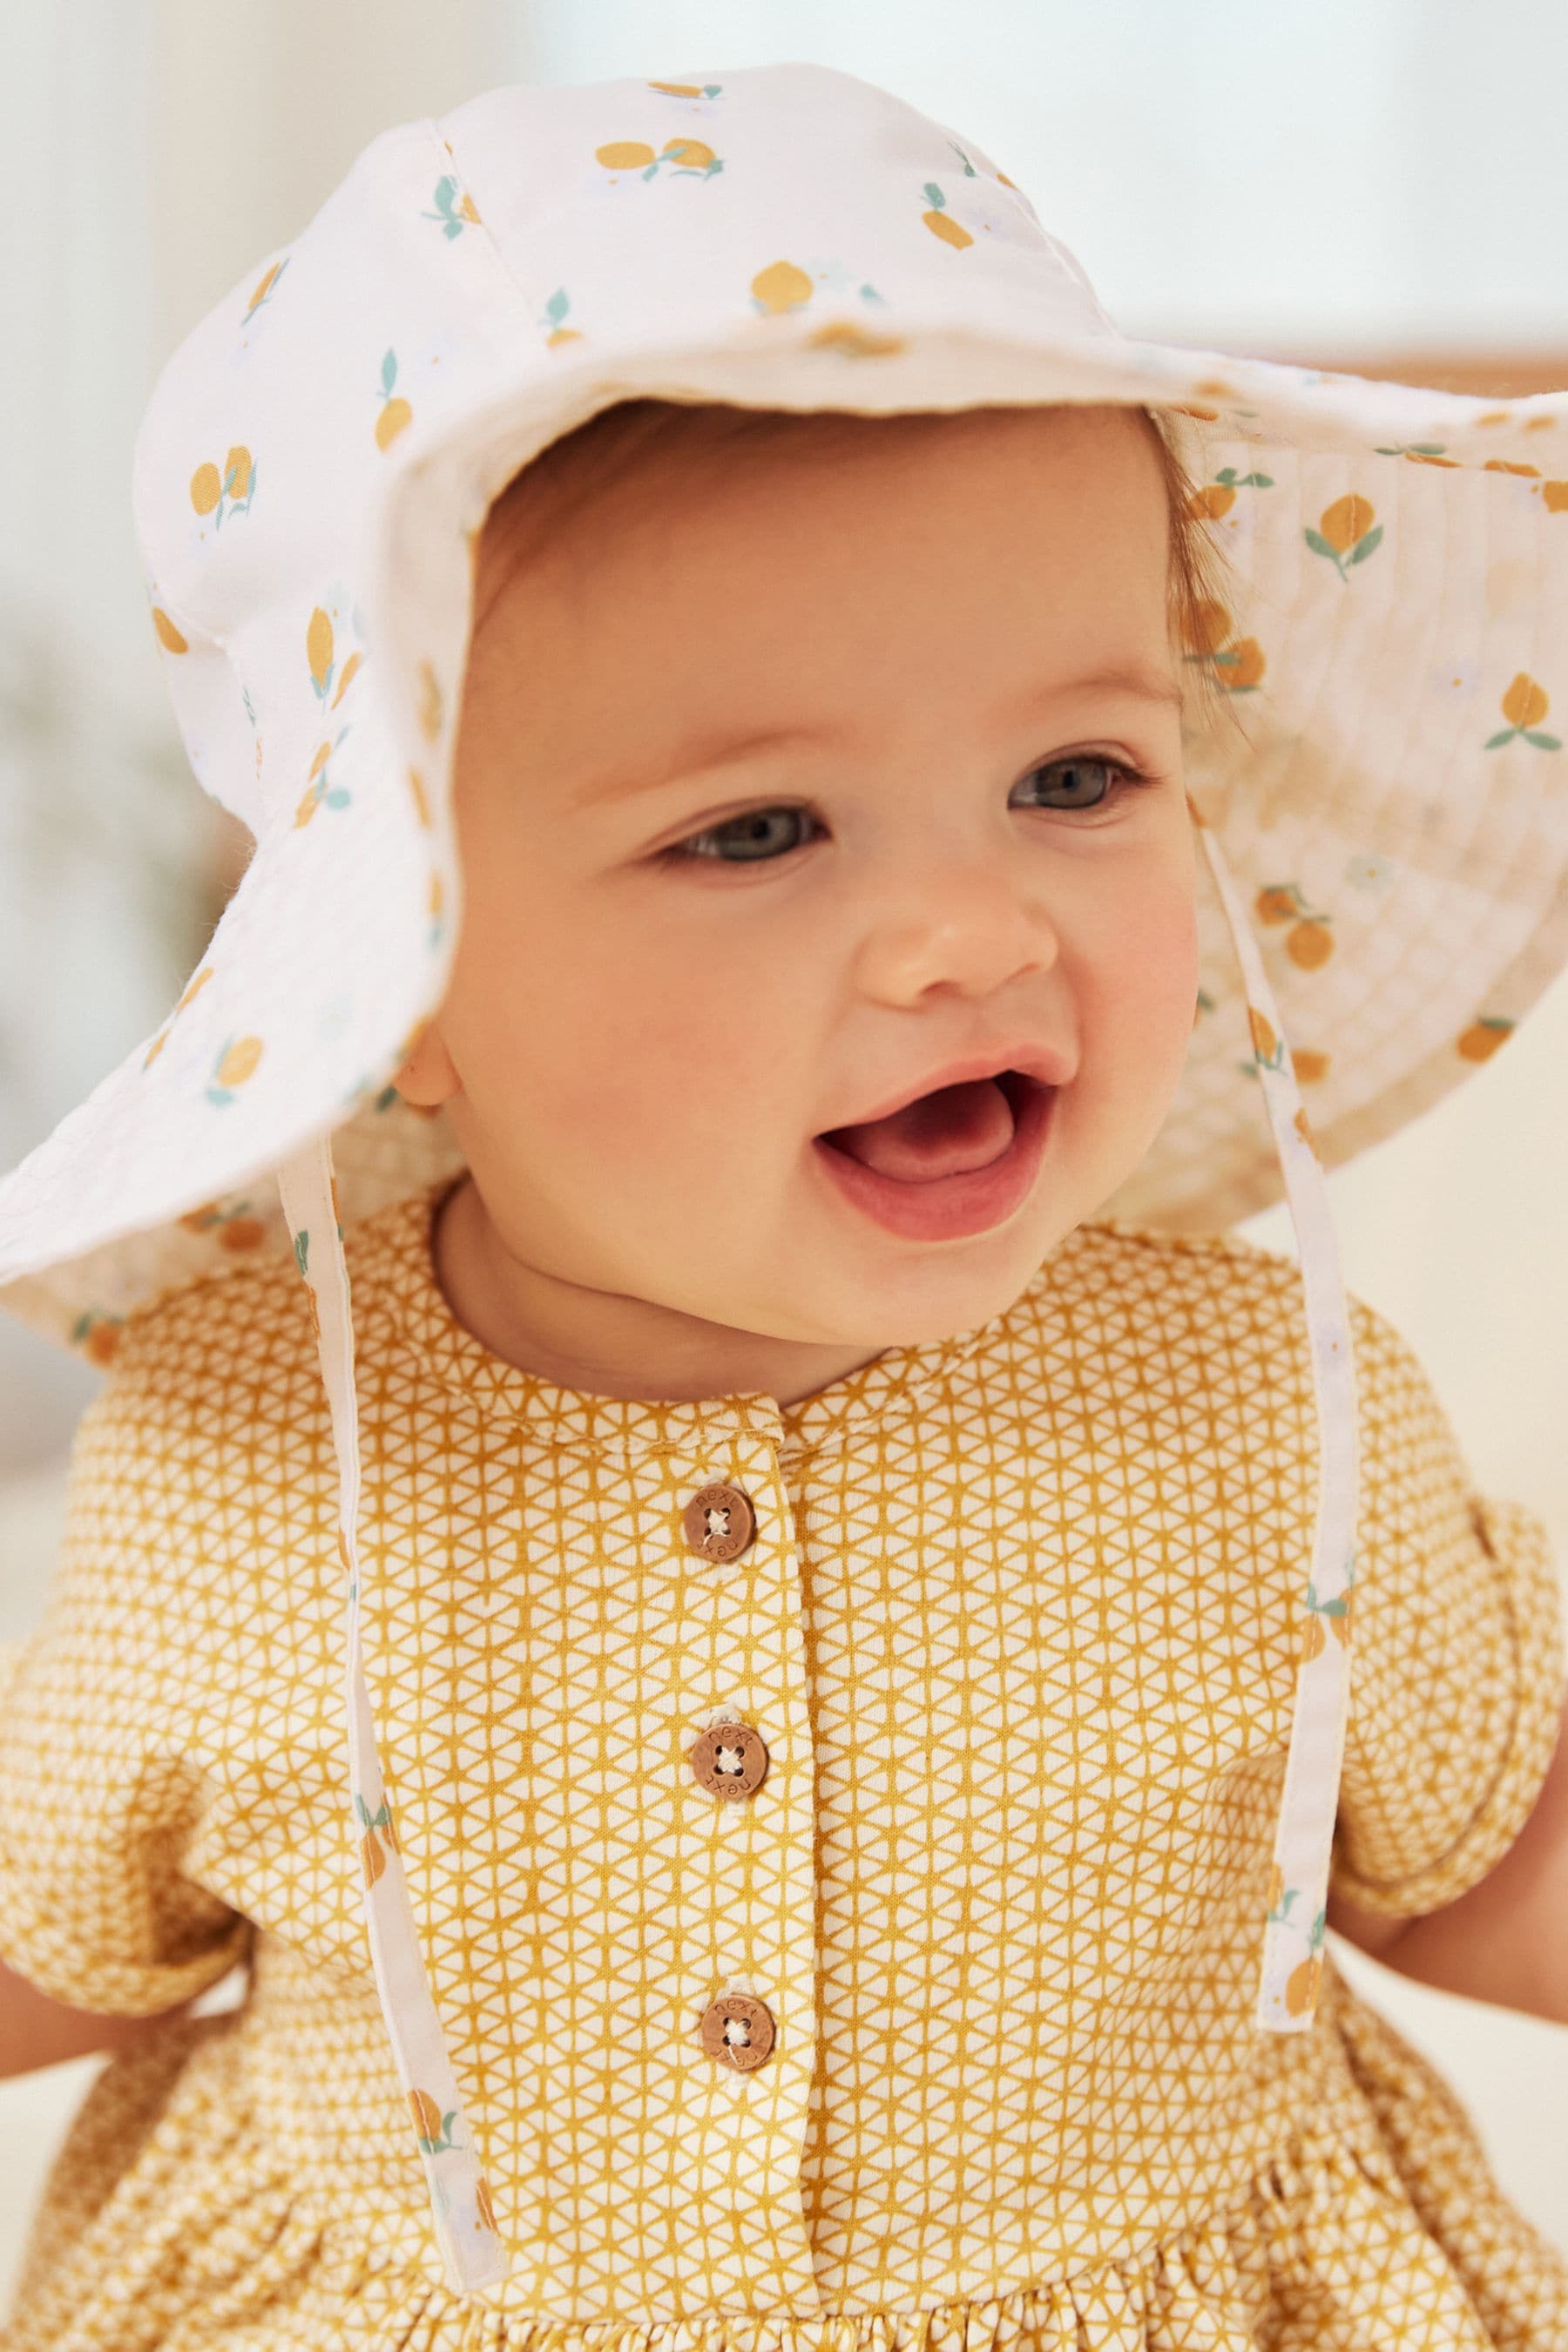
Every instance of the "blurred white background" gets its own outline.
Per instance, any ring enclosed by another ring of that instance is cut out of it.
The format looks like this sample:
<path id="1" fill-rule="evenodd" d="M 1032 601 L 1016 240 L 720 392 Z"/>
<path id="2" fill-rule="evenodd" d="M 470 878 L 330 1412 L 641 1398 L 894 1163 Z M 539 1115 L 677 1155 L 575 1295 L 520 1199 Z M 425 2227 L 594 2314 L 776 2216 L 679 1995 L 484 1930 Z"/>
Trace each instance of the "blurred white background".
<path id="1" fill-rule="evenodd" d="M 217 837 L 182 756 L 156 659 L 130 516 L 131 446 L 157 367 L 215 300 L 305 222 L 367 141 L 389 123 L 442 110 L 492 82 L 712 72 L 784 58 L 811 58 L 883 82 L 976 141 L 1026 188 L 1127 331 L 1410 375 L 1468 361 L 1497 392 L 1568 383 L 1568 14 L 1556 0 L 1321 0 L 1310 9 L 1227 0 L 974 0 L 961 12 L 921 0 L 76 0 L 0 12 L 0 88 L 13 199 L 0 215 L 7 325 L 0 423 L 0 1166 L 9 1167 L 163 1016 L 195 963 L 213 915 Z M 1480 1489 L 1540 1511 L 1568 1562 L 1568 989 L 1561 982 L 1502 1053 L 1411 1130 L 1331 1180 L 1349 1285 L 1407 1334 L 1447 1406 Z M 1568 2032 L 1412 1986 L 1340 1947 L 1346 1970 L 1459 2088 L 1519 2204 L 1568 2249 Z M 57 1536 L 64 1447 L 94 1376 L 0 1318 L 0 1638 L 34 1622 Z M 89 2058 L 0 2085 L 0 2303 L 43 2169 L 98 2063 Z M 1267 1247 L 1293 1251 L 1282 1209 L 1243 1228 Z"/>

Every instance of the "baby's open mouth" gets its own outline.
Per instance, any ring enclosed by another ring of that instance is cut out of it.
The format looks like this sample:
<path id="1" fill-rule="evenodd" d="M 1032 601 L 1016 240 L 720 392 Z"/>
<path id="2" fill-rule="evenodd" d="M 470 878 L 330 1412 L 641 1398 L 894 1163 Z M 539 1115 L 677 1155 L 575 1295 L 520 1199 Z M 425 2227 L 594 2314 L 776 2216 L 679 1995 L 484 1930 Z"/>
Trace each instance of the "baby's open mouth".
<path id="1" fill-rule="evenodd" d="M 1031 1076 L 1010 1068 L 994 1076 L 935 1088 L 884 1118 L 826 1130 L 816 1139 L 883 1176 L 904 1182 L 930 1181 L 988 1166 L 1005 1153 L 1013 1143 L 1019 1118 L 1030 1098 L 1050 1091 Z"/>

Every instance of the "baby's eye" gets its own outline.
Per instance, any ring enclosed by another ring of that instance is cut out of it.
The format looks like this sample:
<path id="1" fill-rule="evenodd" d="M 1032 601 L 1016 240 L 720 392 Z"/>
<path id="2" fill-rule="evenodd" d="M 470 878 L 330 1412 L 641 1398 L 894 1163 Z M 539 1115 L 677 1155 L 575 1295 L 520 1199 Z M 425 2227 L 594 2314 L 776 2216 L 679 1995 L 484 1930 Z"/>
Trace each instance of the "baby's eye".
<path id="1" fill-rule="evenodd" d="M 1151 782 L 1153 779 L 1127 761 L 1100 753 L 1074 753 L 1048 761 L 1031 771 L 1026 783 L 1037 777 L 1060 777 L 1062 784 L 1047 786 L 1050 790 L 1066 789 L 1068 801 L 1033 803 L 1050 806 L 1063 813 L 1079 809 L 1092 811 L 1108 806 L 1128 791 Z"/>
<path id="2" fill-rule="evenodd" d="M 808 809 L 795 804 L 780 804 L 747 812 L 692 835 L 661 853 L 670 862 L 702 858 L 729 863 L 763 862 L 802 845 L 805 826 L 816 824 Z"/>

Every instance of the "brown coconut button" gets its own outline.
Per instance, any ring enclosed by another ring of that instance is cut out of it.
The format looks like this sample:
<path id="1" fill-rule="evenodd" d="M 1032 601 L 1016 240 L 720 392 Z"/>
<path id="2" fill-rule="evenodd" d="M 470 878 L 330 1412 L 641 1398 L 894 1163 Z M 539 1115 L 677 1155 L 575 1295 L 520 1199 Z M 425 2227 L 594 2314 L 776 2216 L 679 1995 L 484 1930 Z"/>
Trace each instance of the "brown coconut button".
<path id="1" fill-rule="evenodd" d="M 729 1992 L 711 2002 L 701 2019 L 700 2036 L 704 2050 L 717 2061 L 736 2070 L 748 2071 L 762 2063 L 772 2049 L 775 2032 L 773 2016 L 763 2002 L 747 1995 Z"/>
<path id="2" fill-rule="evenodd" d="M 743 1551 L 752 1539 L 756 1525 L 748 1497 L 735 1486 L 721 1482 L 706 1485 L 690 1498 L 682 1514 L 682 1527 L 689 1549 L 710 1560 L 727 1563 Z"/>
<path id="3" fill-rule="evenodd" d="M 724 1722 L 708 1727 L 689 1750 L 689 1759 L 695 1778 L 703 1788 L 721 1798 L 748 1798 L 765 1778 L 769 1759 L 767 1747 L 761 1735 L 750 1725 Z"/>

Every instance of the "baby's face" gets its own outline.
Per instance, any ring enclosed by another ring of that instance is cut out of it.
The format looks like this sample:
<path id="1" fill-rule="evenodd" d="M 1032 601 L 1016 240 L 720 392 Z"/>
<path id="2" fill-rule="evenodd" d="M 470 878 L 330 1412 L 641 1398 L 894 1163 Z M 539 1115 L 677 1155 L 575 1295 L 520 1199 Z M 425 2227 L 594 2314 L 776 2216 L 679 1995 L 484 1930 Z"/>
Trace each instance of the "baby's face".
<path id="1" fill-rule="evenodd" d="M 1180 766 L 1177 682 L 1167 627 L 1167 509 L 1158 457 L 1138 419 L 1100 411 L 984 412 L 874 423 L 845 436 L 638 462 L 513 569 L 485 534 L 458 751 L 457 808 L 467 908 L 449 993 L 419 1053 L 425 1100 L 444 1097 L 490 1222 L 510 1256 L 559 1281 L 747 1333 L 868 1351 L 967 1329 L 1010 1306 L 1047 1255 L 1133 1171 L 1162 1123 L 1186 1055 L 1197 988 L 1193 839 Z M 858 1139 L 863 1162 L 816 1140 L 934 1087 L 957 1062 L 1014 1067 L 1038 1055 L 1055 1092 L 971 1082 Z"/>

